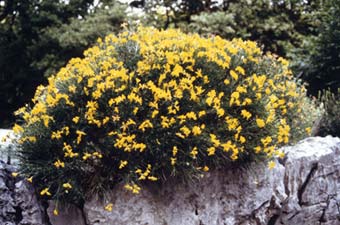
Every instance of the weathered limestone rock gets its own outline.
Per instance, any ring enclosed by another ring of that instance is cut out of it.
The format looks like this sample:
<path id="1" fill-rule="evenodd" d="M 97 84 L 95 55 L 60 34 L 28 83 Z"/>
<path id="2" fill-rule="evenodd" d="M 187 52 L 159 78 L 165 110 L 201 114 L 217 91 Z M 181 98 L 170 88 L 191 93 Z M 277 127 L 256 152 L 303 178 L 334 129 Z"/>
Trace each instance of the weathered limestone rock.
<path id="1" fill-rule="evenodd" d="M 47 225 L 47 221 L 44 212 L 44 210 L 40 202 L 38 201 L 32 186 L 24 180 L 18 177 L 14 177 L 10 174 L 15 171 L 15 167 L 7 164 L 0 160 L 0 225 Z"/>
<path id="2" fill-rule="evenodd" d="M 12 195 L 12 191 L 14 187 L 14 185 L 9 178 L 9 171 L 10 173 L 12 169 L 11 167 L 7 167 L 3 162 L 0 162 L 0 224 L 5 224 L 10 225 L 15 224 L 16 218 L 16 210 L 15 208 L 14 199 Z"/>
<path id="3" fill-rule="evenodd" d="M 124 191 L 119 190 L 112 193 L 110 201 L 114 204 L 112 212 L 103 211 L 103 204 L 98 203 L 96 200 L 85 205 L 85 214 L 87 215 L 89 224 L 181 224 L 256 224 L 257 222 L 266 224 L 270 217 L 276 213 L 277 204 L 286 198 L 284 190 L 283 180 L 279 180 L 277 174 L 283 175 L 284 170 L 282 166 L 278 166 L 275 170 L 269 172 L 262 166 L 254 166 L 252 170 L 234 173 L 226 171 L 218 171 L 210 174 L 203 179 L 199 183 L 181 184 L 176 184 L 170 182 L 157 193 L 149 189 L 144 189 L 140 195 L 133 195 Z M 262 177 L 258 175 L 268 173 Z"/>
<path id="4" fill-rule="evenodd" d="M 286 190 L 288 196 L 287 203 L 283 204 L 282 213 L 279 221 L 283 224 L 310 224 L 314 221 L 312 224 L 340 224 L 340 210 L 337 205 L 340 204 L 340 142 L 339 138 L 332 138 L 329 136 L 325 138 L 318 137 L 306 139 L 295 146 L 286 148 L 287 155 L 287 159 L 284 165 L 286 169 L 284 179 Z"/>
<path id="5" fill-rule="evenodd" d="M 0 129 L 0 160 L 2 160 L 2 161 L 14 164 L 18 162 L 17 161 L 14 156 L 14 153 L 15 145 L 11 142 L 11 138 L 14 138 L 14 135 L 12 130 L 6 129 Z"/>
<path id="6" fill-rule="evenodd" d="M 49 205 L 47 209 L 47 213 L 49 217 L 50 223 L 53 225 L 86 225 L 86 222 L 81 209 L 73 205 L 60 205 L 57 207 L 58 209 L 58 216 L 54 215 L 53 212 L 56 208 L 55 202 L 51 201 L 48 202 Z"/>
<path id="7" fill-rule="evenodd" d="M 96 199 L 85 204 L 84 211 L 87 218 L 87 223 L 92 225 L 127 224 L 132 225 L 136 224 L 162 225 L 166 224 L 197 225 L 219 224 L 232 225 L 280 225 L 295 225 L 314 224 L 333 225 L 340 224 L 339 216 L 340 194 L 340 139 L 329 136 L 325 138 L 317 137 L 305 139 L 293 147 L 285 147 L 286 157 L 273 170 L 269 170 L 263 165 L 252 165 L 248 170 L 228 171 L 216 171 L 209 174 L 199 182 L 184 184 L 177 184 L 173 181 L 169 181 L 163 188 L 144 188 L 140 195 L 134 195 L 119 188 L 115 189 L 105 203 Z M 104 211 L 104 205 L 109 202 L 113 202 L 113 212 Z"/>
<path id="8" fill-rule="evenodd" d="M 11 174 L 16 168 L 0 160 L 0 225 L 7 225 L 135 225 L 139 224 L 160 225 L 206 225 L 210 224 L 237 225 L 300 225 L 308 224 L 333 225 L 340 225 L 340 139 L 328 136 L 324 138 L 318 137 L 306 139 L 294 146 L 284 148 L 286 155 L 285 159 L 279 161 L 273 170 L 266 169 L 266 165 L 255 164 L 244 170 L 220 170 L 209 173 L 198 182 L 179 183 L 174 180 L 170 180 L 162 187 L 154 185 L 144 188 L 138 196 L 126 191 L 121 187 L 117 187 L 104 202 L 95 198 L 85 204 L 84 209 L 81 210 L 73 206 L 59 206 L 59 216 L 53 216 L 54 203 L 49 201 L 49 206 L 46 210 L 39 201 L 31 184 L 19 177 L 14 178 Z M 113 203 L 113 210 L 109 212 L 103 209 L 108 202 Z"/>

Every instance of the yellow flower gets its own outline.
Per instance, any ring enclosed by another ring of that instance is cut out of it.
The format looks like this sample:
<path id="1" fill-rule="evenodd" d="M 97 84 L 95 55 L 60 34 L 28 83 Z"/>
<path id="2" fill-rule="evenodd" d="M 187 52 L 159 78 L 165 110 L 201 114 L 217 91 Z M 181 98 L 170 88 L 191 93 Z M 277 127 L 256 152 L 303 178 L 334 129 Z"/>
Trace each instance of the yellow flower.
<path id="1" fill-rule="evenodd" d="M 138 128 L 139 129 L 143 131 L 144 132 L 146 128 L 153 128 L 153 124 L 149 121 L 151 120 L 144 120 L 146 121 L 142 122 Z"/>
<path id="2" fill-rule="evenodd" d="M 56 217 L 57 215 L 58 217 L 59 213 L 57 209 L 55 209 L 54 208 L 53 213 Z"/>
<path id="3" fill-rule="evenodd" d="M 253 101 L 249 98 L 245 98 L 243 102 L 242 103 L 243 106 L 250 105 L 252 102 Z"/>
<path id="4" fill-rule="evenodd" d="M 215 134 L 210 134 L 210 139 L 211 143 L 215 146 L 213 147 L 219 147 L 221 143 L 220 142 L 217 138 Z"/>
<path id="5" fill-rule="evenodd" d="M 133 114 L 136 115 L 139 109 L 138 107 L 135 107 L 133 111 Z"/>
<path id="6" fill-rule="evenodd" d="M 231 106 L 235 104 L 235 105 L 239 106 L 241 104 L 239 99 L 240 95 L 240 93 L 236 91 L 232 93 L 231 96 L 229 104 Z"/>
<path id="7" fill-rule="evenodd" d="M 177 146 L 173 146 L 172 152 L 173 156 L 176 156 L 178 151 L 178 150 Z"/>
<path id="8" fill-rule="evenodd" d="M 260 146 L 256 146 L 254 149 L 256 154 L 257 153 L 258 154 L 262 149 Z"/>
<path id="9" fill-rule="evenodd" d="M 111 203 L 107 204 L 104 208 L 105 210 L 111 212 L 113 209 L 113 205 L 114 204 Z"/>
<path id="10" fill-rule="evenodd" d="M 200 111 L 198 114 L 198 115 L 200 118 L 204 116 L 205 114 L 206 116 L 206 111 Z"/>
<path id="11" fill-rule="evenodd" d="M 103 120 L 102 122 L 103 124 L 104 125 L 109 122 L 110 118 L 106 116 Z"/>
<path id="12" fill-rule="evenodd" d="M 258 127 L 261 128 L 265 127 L 265 121 L 262 119 L 257 118 L 256 121 Z"/>
<path id="13" fill-rule="evenodd" d="M 245 143 L 246 142 L 246 138 L 244 136 L 240 136 L 239 140 L 241 144 Z"/>
<path id="14" fill-rule="evenodd" d="M 195 126 L 192 128 L 192 132 L 194 136 L 200 135 L 202 132 L 201 128 L 199 126 Z"/>
<path id="15" fill-rule="evenodd" d="M 180 131 L 187 137 L 190 135 L 191 131 L 188 127 L 184 126 L 180 128 Z"/>
<path id="16" fill-rule="evenodd" d="M 65 166 L 64 162 L 63 162 L 58 159 L 55 163 L 54 161 L 54 166 L 57 168 L 61 168 L 59 167 L 63 168 L 65 167 Z"/>
<path id="17" fill-rule="evenodd" d="M 48 195 L 46 196 L 51 196 L 51 193 L 49 192 L 49 188 L 47 188 L 43 189 L 40 193 L 41 196 Z"/>
<path id="18" fill-rule="evenodd" d="M 13 177 L 17 177 L 19 173 L 15 172 L 11 172 L 13 173 L 11 174 Z"/>
<path id="19" fill-rule="evenodd" d="M 245 75 L 245 71 L 241 66 L 237 66 L 235 69 L 236 71 L 243 75 Z"/>
<path id="20" fill-rule="evenodd" d="M 57 132 L 52 132 L 51 137 L 52 141 L 54 139 L 60 139 L 62 136 L 63 131 L 55 131 Z"/>
<path id="21" fill-rule="evenodd" d="M 170 159 L 172 167 L 173 166 L 177 163 L 176 162 L 177 158 L 175 158 L 171 157 Z"/>
<path id="22" fill-rule="evenodd" d="M 123 187 L 126 189 L 130 191 L 135 194 L 138 194 L 139 193 L 141 188 L 137 185 L 136 184 L 130 185 L 131 184 L 127 184 Z"/>
<path id="23" fill-rule="evenodd" d="M 309 135 L 311 134 L 311 127 L 306 127 L 308 128 L 305 128 L 306 133 Z"/>
<path id="24" fill-rule="evenodd" d="M 26 179 L 29 183 L 31 183 L 33 182 L 33 176 L 30 177 Z"/>
<path id="25" fill-rule="evenodd" d="M 72 120 L 76 125 L 79 121 L 80 117 L 78 116 L 74 117 L 73 118 Z"/>
<path id="26" fill-rule="evenodd" d="M 229 79 L 225 79 L 224 82 L 225 85 L 229 85 L 230 84 L 230 80 Z"/>
<path id="27" fill-rule="evenodd" d="M 151 118 L 155 118 L 159 113 L 159 111 L 158 110 L 154 110 L 152 113 Z"/>
<path id="28" fill-rule="evenodd" d="M 264 146 L 264 147 L 268 146 L 268 144 L 272 142 L 272 138 L 269 136 L 265 137 L 267 138 L 261 138 L 261 141 Z"/>
<path id="29" fill-rule="evenodd" d="M 230 74 L 233 79 L 237 81 L 238 79 L 238 75 L 234 70 L 230 70 Z"/>
<path id="30" fill-rule="evenodd" d="M 242 117 L 243 117 L 248 120 L 251 118 L 252 114 L 248 111 L 244 109 L 240 111 L 242 112 L 241 113 Z"/>
<path id="31" fill-rule="evenodd" d="M 82 139 L 82 136 L 86 135 L 86 133 L 82 131 L 77 130 L 76 132 L 77 136 L 77 144 L 81 144 L 80 143 Z"/>
<path id="32" fill-rule="evenodd" d="M 65 189 L 71 189 L 72 187 L 73 186 L 69 183 L 64 183 L 63 186 Z"/>
<path id="33" fill-rule="evenodd" d="M 36 142 L 36 137 L 34 136 L 30 136 L 26 138 L 29 140 L 27 141 L 34 143 Z"/>
<path id="34" fill-rule="evenodd" d="M 92 156 L 99 158 L 102 158 L 103 157 L 102 154 L 96 151 L 92 153 Z"/>
<path id="35" fill-rule="evenodd" d="M 283 151 L 276 151 L 275 153 L 278 157 L 282 159 L 282 157 L 283 159 L 285 155 Z"/>
<path id="36" fill-rule="evenodd" d="M 119 169 L 123 169 L 128 163 L 129 162 L 125 160 L 121 160 L 120 162 Z"/>
<path id="37" fill-rule="evenodd" d="M 148 176 L 148 179 L 152 181 L 157 181 L 159 179 L 156 177 L 152 176 Z"/>
<path id="38" fill-rule="evenodd" d="M 204 172 L 208 172 L 209 171 L 209 167 L 208 166 L 204 166 L 203 169 Z"/>
<path id="39" fill-rule="evenodd" d="M 268 167 L 270 170 L 276 167 L 274 166 L 276 165 L 274 161 L 269 161 L 268 163 Z"/>
<path id="40" fill-rule="evenodd" d="M 196 160 L 197 153 L 198 155 L 198 151 L 197 147 L 194 147 L 190 153 L 190 154 L 194 160 L 195 158 Z"/>
<path id="41" fill-rule="evenodd" d="M 18 134 L 23 132 L 25 130 L 19 125 L 17 124 L 16 123 L 12 129 L 15 134 Z"/>
<path id="42" fill-rule="evenodd" d="M 76 92 L 76 86 L 74 85 L 70 85 L 68 88 L 69 92 L 74 93 Z"/>
<path id="43" fill-rule="evenodd" d="M 216 148 L 215 147 L 211 147 L 207 149 L 208 155 L 209 156 L 214 155 L 216 150 Z"/>
<path id="44" fill-rule="evenodd" d="M 224 109 L 220 108 L 219 108 L 216 110 L 217 112 L 218 117 L 222 117 L 225 113 Z"/>
<path id="45" fill-rule="evenodd" d="M 86 152 L 86 154 L 85 152 L 82 158 L 84 161 L 85 161 L 92 156 L 92 155 Z"/>
<path id="46" fill-rule="evenodd" d="M 44 126 L 48 128 L 49 126 L 49 121 L 54 119 L 52 118 L 54 117 L 51 117 L 46 115 L 42 115 L 39 117 L 43 120 Z"/>

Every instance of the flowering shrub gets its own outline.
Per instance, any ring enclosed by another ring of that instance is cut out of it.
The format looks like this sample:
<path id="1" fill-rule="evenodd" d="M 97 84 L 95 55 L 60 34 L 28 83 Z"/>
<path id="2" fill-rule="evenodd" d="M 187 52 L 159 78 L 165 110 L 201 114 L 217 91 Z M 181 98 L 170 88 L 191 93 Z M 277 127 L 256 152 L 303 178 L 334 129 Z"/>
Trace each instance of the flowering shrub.
<path id="1" fill-rule="evenodd" d="M 125 189 L 139 194 L 142 183 L 151 182 L 166 178 L 171 175 L 184 176 L 195 176 L 216 167 L 265 157 L 284 156 L 278 147 L 289 143 L 293 137 L 305 135 L 311 122 L 299 119 L 308 113 L 301 107 L 307 102 L 304 87 L 296 83 L 289 70 L 287 60 L 269 55 L 263 56 L 261 51 L 254 42 L 238 40 L 227 41 L 217 37 L 206 39 L 194 34 L 186 35 L 177 30 L 160 31 L 150 28 L 139 28 L 137 32 L 124 32 L 117 37 L 112 35 L 106 37 L 84 53 L 85 57 L 72 59 L 59 73 L 49 79 L 48 85 L 39 87 L 33 100 L 33 107 L 24 107 L 16 112 L 23 118 L 22 126 L 15 125 L 13 130 L 20 135 L 22 171 L 36 186 L 43 197 L 79 202 L 95 193 L 101 193 L 119 183 L 125 184 Z M 268 164 L 271 168 L 275 164 L 271 160 Z"/>

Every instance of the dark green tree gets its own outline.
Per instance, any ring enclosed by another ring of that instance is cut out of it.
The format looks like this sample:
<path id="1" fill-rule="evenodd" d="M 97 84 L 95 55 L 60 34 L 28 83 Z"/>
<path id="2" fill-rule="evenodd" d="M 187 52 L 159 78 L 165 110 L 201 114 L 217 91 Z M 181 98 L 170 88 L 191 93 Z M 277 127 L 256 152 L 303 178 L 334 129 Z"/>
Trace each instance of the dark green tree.
<path id="1" fill-rule="evenodd" d="M 122 5 L 109 0 L 102 1 L 86 0 L 72 0 L 68 1 L 44 0 L 0 0 L 0 92 L 1 96 L 0 105 L 0 126 L 5 127 L 10 126 L 14 118 L 13 112 L 25 103 L 29 102 L 35 90 L 37 85 L 47 82 L 45 76 L 51 75 L 58 68 L 64 65 L 70 58 L 82 55 L 83 50 L 87 48 L 95 39 L 108 33 L 117 31 L 121 23 L 125 20 L 126 16 L 124 12 L 125 8 Z"/>
<path id="2" fill-rule="evenodd" d="M 325 4 L 321 12 L 321 24 L 318 37 L 313 41 L 314 47 L 310 51 L 306 51 L 309 56 L 306 56 L 307 62 L 304 64 L 306 68 L 303 78 L 309 83 L 309 93 L 317 97 L 319 91 L 325 89 L 330 89 L 331 92 L 336 93 L 339 87 L 340 89 L 340 0 L 328 0 Z"/>
<path id="3" fill-rule="evenodd" d="M 237 38 L 249 39 L 257 41 L 264 49 L 264 51 L 270 51 L 282 56 L 287 57 L 292 49 L 300 47 L 306 36 L 316 35 L 316 29 L 317 25 L 315 15 L 315 13 L 323 2 L 318 0 L 314 1 L 292 0 L 278 1 L 256 0 L 243 0 L 233 1 L 224 1 L 222 5 L 218 11 L 212 13 L 208 12 L 203 12 L 192 17 L 192 22 L 189 26 L 189 30 L 198 32 L 204 34 L 216 34 L 228 39 Z"/>
<path id="4" fill-rule="evenodd" d="M 218 9 L 218 5 L 217 1 L 207 0 L 185 0 L 181 1 L 175 0 L 145 0 L 143 1 L 133 1 L 130 5 L 134 7 L 142 8 L 144 13 L 142 18 L 142 22 L 146 25 L 151 25 L 160 28 L 165 29 L 169 27 L 184 28 L 192 22 L 192 16 L 207 11 L 211 12 Z"/>

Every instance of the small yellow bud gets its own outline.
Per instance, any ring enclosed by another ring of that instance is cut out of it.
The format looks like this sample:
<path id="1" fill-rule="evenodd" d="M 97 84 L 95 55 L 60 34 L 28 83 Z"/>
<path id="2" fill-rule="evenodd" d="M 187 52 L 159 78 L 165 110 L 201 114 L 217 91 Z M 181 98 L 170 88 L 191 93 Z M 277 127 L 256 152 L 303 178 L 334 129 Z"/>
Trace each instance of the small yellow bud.
<path id="1" fill-rule="evenodd" d="M 270 170 L 276 167 L 274 166 L 276 165 L 274 161 L 269 161 L 268 163 L 268 167 Z"/>
<path id="2" fill-rule="evenodd" d="M 57 215 L 58 217 L 59 213 L 57 209 L 54 209 L 53 213 L 56 217 Z"/>
<path id="3" fill-rule="evenodd" d="M 104 208 L 106 211 L 111 212 L 113 208 L 113 204 L 112 203 L 108 203 L 110 204 L 107 204 Z"/>
<path id="4" fill-rule="evenodd" d="M 14 177 L 17 177 L 19 173 L 15 172 L 14 171 L 11 175 Z"/>
<path id="5" fill-rule="evenodd" d="M 27 181 L 30 183 L 34 182 L 33 181 L 33 176 L 32 176 L 28 178 L 27 177 Z"/>

